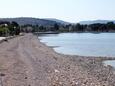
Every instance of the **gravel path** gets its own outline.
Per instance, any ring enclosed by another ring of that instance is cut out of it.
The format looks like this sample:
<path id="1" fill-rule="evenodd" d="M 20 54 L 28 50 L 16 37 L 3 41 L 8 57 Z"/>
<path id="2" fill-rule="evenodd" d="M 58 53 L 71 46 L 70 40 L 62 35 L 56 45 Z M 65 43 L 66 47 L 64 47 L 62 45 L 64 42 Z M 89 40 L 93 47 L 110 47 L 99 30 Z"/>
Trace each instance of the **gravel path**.
<path id="1" fill-rule="evenodd" d="M 0 44 L 0 73 L 6 75 L 1 77 L 2 78 L 1 83 L 2 81 L 3 86 L 115 86 L 115 69 L 114 69 L 110 66 L 104 66 L 102 63 L 103 60 L 113 59 L 115 58 L 109 58 L 105 57 L 105 58 L 100 57 L 102 58 L 96 57 L 98 58 L 92 57 L 70 56 L 64 55 L 59 54 L 53 51 L 54 50 L 41 43 L 39 42 L 41 41 L 37 40 L 37 37 L 32 35 L 33 34 L 27 34 L 24 36 L 22 36 L 11 39 L 7 42 L 4 42 Z"/>

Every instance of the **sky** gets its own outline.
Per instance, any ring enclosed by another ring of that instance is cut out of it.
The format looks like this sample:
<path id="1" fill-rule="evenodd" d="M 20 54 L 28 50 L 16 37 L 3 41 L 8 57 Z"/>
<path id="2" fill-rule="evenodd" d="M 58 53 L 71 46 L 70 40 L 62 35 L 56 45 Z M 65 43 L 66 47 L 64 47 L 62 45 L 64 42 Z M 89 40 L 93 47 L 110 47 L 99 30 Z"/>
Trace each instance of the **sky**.
<path id="1" fill-rule="evenodd" d="M 54 18 L 59 19 L 70 22 L 75 23 L 80 21 L 95 20 L 101 20 L 99 19 L 108 20 L 115 20 L 115 0 L 0 0 L 0 18 L 23 17 L 27 17 L 44 18 Z"/>

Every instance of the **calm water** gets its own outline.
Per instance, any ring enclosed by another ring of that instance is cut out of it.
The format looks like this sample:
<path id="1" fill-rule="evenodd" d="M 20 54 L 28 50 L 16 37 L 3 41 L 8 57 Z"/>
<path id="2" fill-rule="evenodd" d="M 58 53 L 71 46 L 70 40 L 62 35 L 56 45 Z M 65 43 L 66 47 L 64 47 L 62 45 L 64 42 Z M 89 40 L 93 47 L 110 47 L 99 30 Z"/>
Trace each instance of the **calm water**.
<path id="1" fill-rule="evenodd" d="M 114 67 L 115 69 L 115 60 L 107 60 L 109 61 L 104 61 L 105 66 L 106 65 L 110 65 Z"/>
<path id="2" fill-rule="evenodd" d="M 41 39 L 41 43 L 42 42 L 49 46 L 57 46 L 59 47 L 55 47 L 54 50 L 59 53 L 67 54 L 71 55 L 75 55 L 90 56 L 115 56 L 115 33 L 102 33 L 98 34 L 88 33 L 63 33 L 59 34 L 53 34 L 41 36 L 39 38 Z"/>

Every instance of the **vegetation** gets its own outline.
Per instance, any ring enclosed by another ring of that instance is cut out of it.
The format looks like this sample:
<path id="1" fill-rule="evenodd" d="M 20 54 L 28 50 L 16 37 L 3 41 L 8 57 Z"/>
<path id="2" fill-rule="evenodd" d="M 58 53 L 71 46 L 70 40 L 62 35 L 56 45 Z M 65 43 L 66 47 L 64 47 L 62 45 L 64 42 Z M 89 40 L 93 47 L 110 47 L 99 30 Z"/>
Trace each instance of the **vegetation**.
<path id="1" fill-rule="evenodd" d="M 6 36 L 13 35 L 11 36 L 15 35 L 19 35 L 20 31 L 20 27 L 19 26 L 16 22 L 12 21 L 14 22 L 9 23 L 11 22 L 0 22 L 0 36 Z"/>
<path id="2" fill-rule="evenodd" d="M 113 22 L 109 22 L 106 24 L 102 24 L 98 23 L 87 25 L 80 25 L 78 22 L 78 24 L 66 26 L 67 29 L 68 27 L 68 31 L 71 32 L 114 32 L 115 30 L 115 24 Z"/>
<path id="3" fill-rule="evenodd" d="M 65 25 L 55 24 L 52 26 L 44 26 L 36 25 L 32 26 L 34 25 L 29 25 L 29 27 L 32 27 L 32 30 L 30 31 L 35 32 L 40 32 L 51 31 L 66 32 L 114 32 L 115 30 L 115 24 L 113 22 L 109 22 L 106 24 L 101 24 L 99 23 L 87 25 L 82 25 L 78 23 L 77 24 L 73 24 Z M 25 26 L 28 27 L 28 25 Z"/>
<path id="4" fill-rule="evenodd" d="M 34 29 L 31 31 L 36 32 L 40 32 L 51 31 L 66 32 L 114 32 L 115 30 L 115 24 L 113 22 L 109 22 L 105 24 L 98 23 L 87 25 L 82 25 L 78 23 L 77 24 L 73 24 L 65 25 L 55 24 L 52 26 L 38 26 L 40 25 L 32 26 L 32 25 L 30 26 Z"/>
<path id="5" fill-rule="evenodd" d="M 17 23 L 13 21 L 14 22 L 10 22 L 4 21 L 6 22 L 0 22 L 0 36 L 19 35 L 20 32 L 25 32 L 23 33 L 27 32 L 25 33 L 34 32 L 44 32 L 48 31 L 61 32 L 115 32 L 115 24 L 113 22 L 109 22 L 105 24 L 98 23 L 87 25 L 82 25 L 78 23 L 77 24 L 73 24 L 65 25 L 56 23 L 53 25 L 46 25 L 48 26 L 44 25 L 45 26 L 41 25 L 31 25 L 29 24 L 21 26 Z"/>

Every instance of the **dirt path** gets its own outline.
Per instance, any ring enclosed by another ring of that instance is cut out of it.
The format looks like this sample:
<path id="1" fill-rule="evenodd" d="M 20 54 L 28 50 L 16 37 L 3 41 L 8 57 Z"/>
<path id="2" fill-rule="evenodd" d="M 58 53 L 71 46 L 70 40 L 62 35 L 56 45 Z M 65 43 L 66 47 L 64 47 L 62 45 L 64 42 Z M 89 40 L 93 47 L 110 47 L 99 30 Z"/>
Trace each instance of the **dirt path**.
<path id="1" fill-rule="evenodd" d="M 1 66 L 5 66 L 3 67 L 1 67 L 1 73 L 3 73 L 7 76 L 3 77 L 3 82 L 5 86 L 47 86 L 49 82 L 48 79 L 47 75 L 46 68 L 49 64 L 49 63 L 53 63 L 52 62 L 56 64 L 55 60 L 51 58 L 49 59 L 47 47 L 44 49 L 40 48 L 43 46 L 38 46 L 38 40 L 37 40 L 34 38 L 33 38 L 32 34 L 29 34 L 21 37 L 19 37 L 9 40 L 9 42 L 2 43 L 0 46 L 1 47 L 0 49 L 1 61 Z M 48 55 L 48 59 L 47 57 Z M 3 61 L 4 59 L 4 63 Z M 5 67 L 6 69 L 4 69 Z M 48 62 L 49 61 L 51 62 Z M 7 65 L 7 68 L 6 67 Z"/>
<path id="2" fill-rule="evenodd" d="M 2 73 L 6 75 L 2 77 L 2 80 L 3 86 L 115 86 L 115 76 L 112 68 L 110 67 L 104 67 L 101 62 L 102 59 L 98 58 L 81 57 L 75 56 L 69 56 L 61 55 L 56 53 L 50 48 L 39 42 L 39 40 L 37 40 L 37 37 L 32 35 L 33 34 L 26 34 L 25 36 L 19 37 L 9 40 L 9 42 L 5 42 L 1 44 L 0 45 L 0 73 Z"/>

